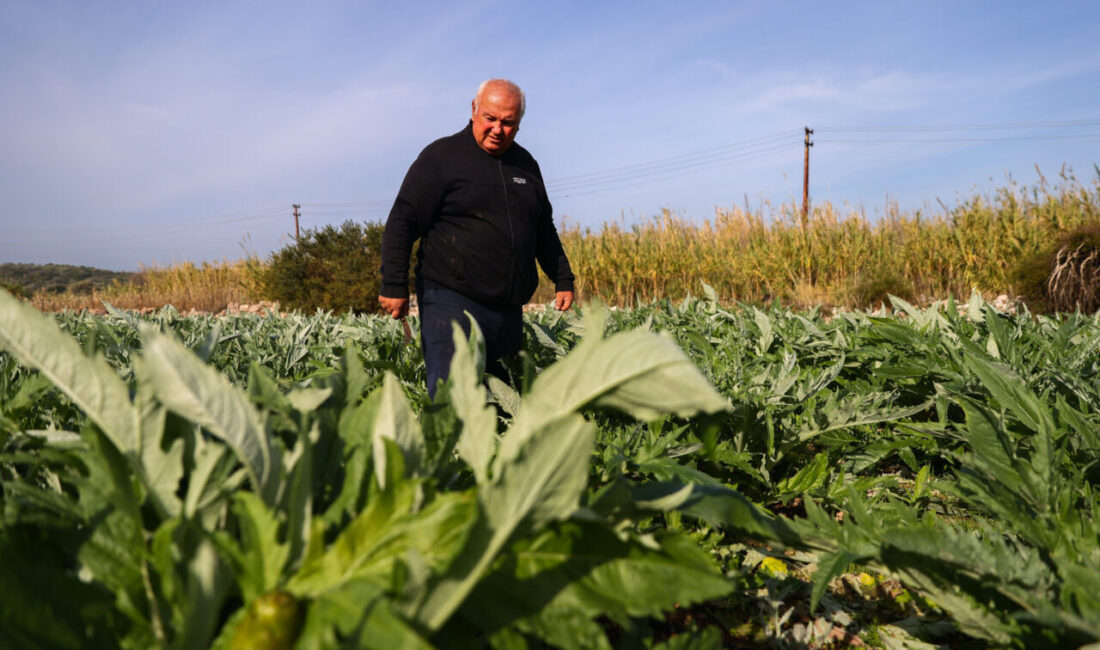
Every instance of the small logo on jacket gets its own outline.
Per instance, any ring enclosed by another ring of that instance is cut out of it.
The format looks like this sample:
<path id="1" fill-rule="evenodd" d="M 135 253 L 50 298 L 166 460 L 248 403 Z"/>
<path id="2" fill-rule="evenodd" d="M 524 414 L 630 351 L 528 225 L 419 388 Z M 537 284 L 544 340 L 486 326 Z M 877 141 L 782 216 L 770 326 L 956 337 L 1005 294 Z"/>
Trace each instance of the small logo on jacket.
<path id="1" fill-rule="evenodd" d="M 526 179 L 522 177 L 514 176 L 512 181 L 516 184 L 526 184 L 527 180 Z"/>

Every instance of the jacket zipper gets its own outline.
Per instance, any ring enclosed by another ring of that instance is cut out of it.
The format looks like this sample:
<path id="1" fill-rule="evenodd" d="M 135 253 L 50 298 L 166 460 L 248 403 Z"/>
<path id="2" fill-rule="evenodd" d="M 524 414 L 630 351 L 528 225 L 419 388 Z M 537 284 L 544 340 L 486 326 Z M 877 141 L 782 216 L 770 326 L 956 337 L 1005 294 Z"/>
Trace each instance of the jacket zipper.
<path id="1" fill-rule="evenodd" d="M 508 283 L 508 294 L 511 295 L 514 285 L 515 265 L 514 261 L 515 255 L 515 239 L 514 228 L 511 217 L 509 200 L 506 180 L 503 170 L 503 165 L 501 160 L 497 158 L 498 169 L 502 183 L 502 187 L 504 194 L 506 213 L 506 217 L 508 222 L 510 235 L 510 255 L 511 259 Z"/>

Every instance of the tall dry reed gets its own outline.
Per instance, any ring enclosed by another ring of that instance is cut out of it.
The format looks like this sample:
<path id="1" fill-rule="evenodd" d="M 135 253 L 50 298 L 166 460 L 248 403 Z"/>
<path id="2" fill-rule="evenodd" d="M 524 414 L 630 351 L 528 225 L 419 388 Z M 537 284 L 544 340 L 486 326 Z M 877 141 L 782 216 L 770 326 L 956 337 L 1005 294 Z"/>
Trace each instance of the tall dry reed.
<path id="1" fill-rule="evenodd" d="M 38 308 L 46 311 L 75 310 L 102 310 L 104 301 L 118 308 L 139 310 L 170 305 L 181 311 L 218 312 L 233 304 L 252 303 L 262 300 L 257 273 L 263 264 L 256 256 L 235 261 L 205 262 L 197 265 L 189 261 L 172 265 L 153 264 L 141 267 L 134 280 L 127 282 L 116 282 L 86 294 L 63 293 L 59 294 L 39 292 L 30 299 Z"/>
<path id="2" fill-rule="evenodd" d="M 968 296 L 973 289 L 988 294 L 1015 294 L 1009 276 L 1014 264 L 1040 248 L 1055 235 L 1100 218 L 1100 173 L 1090 187 L 1065 174 L 1055 186 L 1043 179 L 1033 187 L 1022 188 L 1012 182 L 988 196 L 976 196 L 938 214 L 903 213 L 894 206 L 878 219 L 870 219 L 860 210 L 843 214 L 828 202 L 815 206 L 804 229 L 797 205 L 784 205 L 771 214 L 736 209 L 717 212 L 714 218 L 696 224 L 666 212 L 641 224 L 607 223 L 597 230 L 567 225 L 560 234 L 576 275 L 579 296 L 622 305 L 701 293 L 703 280 L 715 288 L 723 300 L 756 303 L 778 300 L 801 308 L 816 305 L 856 306 L 859 285 L 880 277 L 901 277 L 921 300 Z M 549 300 L 554 290 L 544 282 L 535 299 Z"/>

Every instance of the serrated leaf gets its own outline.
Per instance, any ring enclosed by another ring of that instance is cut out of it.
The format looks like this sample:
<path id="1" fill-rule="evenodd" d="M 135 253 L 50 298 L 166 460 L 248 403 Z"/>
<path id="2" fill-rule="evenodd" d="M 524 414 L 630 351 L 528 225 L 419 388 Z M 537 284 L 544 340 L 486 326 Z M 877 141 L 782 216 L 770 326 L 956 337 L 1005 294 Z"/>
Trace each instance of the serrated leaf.
<path id="1" fill-rule="evenodd" d="M 374 415 L 372 434 L 372 444 L 375 475 L 381 487 L 386 488 L 385 480 L 389 470 L 387 466 L 387 457 L 383 441 L 388 440 L 393 442 L 400 450 L 404 458 L 404 466 L 410 476 L 418 474 L 423 460 L 424 451 L 422 434 L 415 414 L 411 409 L 401 387 L 400 381 L 391 373 L 386 372 Z"/>
<path id="2" fill-rule="evenodd" d="M 163 447 L 164 442 L 166 411 L 153 401 L 144 386 L 139 388 L 134 404 L 142 423 L 140 430 L 140 463 L 138 469 L 155 503 L 162 513 L 172 518 L 181 514 L 182 503 L 178 495 L 180 484 L 184 476 L 184 444 L 182 439 L 171 440 L 166 451 Z"/>
<path id="3" fill-rule="evenodd" d="M 90 474 L 78 484 L 79 498 L 85 521 L 96 522 L 80 546 L 76 556 L 82 572 L 87 572 L 114 592 L 116 599 L 129 605 L 136 620 L 144 622 L 145 616 L 136 610 L 145 602 L 143 578 L 143 566 L 147 553 L 139 508 L 133 488 L 131 470 L 117 449 L 107 441 L 104 433 L 93 430 L 84 431 L 90 448 L 84 459 Z"/>
<path id="4" fill-rule="evenodd" d="M 254 360 L 249 363 L 248 382 L 248 393 L 250 400 L 262 408 L 270 408 L 277 407 L 281 409 L 291 408 L 290 403 L 271 374 L 272 373 Z"/>
<path id="5" fill-rule="evenodd" d="M 843 574 L 849 566 L 860 557 L 846 550 L 836 552 L 825 555 L 819 562 L 818 567 L 813 576 L 813 587 L 811 595 L 810 612 L 815 611 L 831 580 Z"/>
<path id="6" fill-rule="evenodd" d="M 659 494 L 654 492 L 646 493 L 636 489 L 633 494 L 636 506 L 644 510 L 652 510 L 663 512 L 679 509 L 687 504 L 695 492 L 694 484 L 686 483 L 678 486 L 674 483 L 668 483 L 669 490 Z"/>
<path id="7" fill-rule="evenodd" d="M 300 412 L 305 413 L 309 413 L 314 411 L 318 408 L 332 395 L 332 388 L 298 388 L 287 393 L 286 398 L 293 407 Z"/>
<path id="8" fill-rule="evenodd" d="M 799 495 L 812 491 L 823 485 L 829 474 L 828 459 L 828 454 L 823 452 L 816 455 L 810 463 L 802 468 L 793 476 L 780 482 L 776 488 L 780 497 Z"/>
<path id="9" fill-rule="evenodd" d="M 284 568 L 289 554 L 288 544 L 279 540 L 280 523 L 273 512 L 254 494 L 249 492 L 240 492 L 235 495 L 233 507 L 241 529 L 238 551 L 238 582 L 246 603 L 279 585 L 279 579 Z"/>
<path id="10" fill-rule="evenodd" d="M 714 288 L 705 281 L 701 281 L 701 283 L 705 300 L 713 304 L 717 304 L 719 300 L 717 292 Z"/>
<path id="11" fill-rule="evenodd" d="M 796 548 L 803 548 L 806 544 L 783 519 L 775 517 L 740 493 L 732 488 L 697 484 L 692 486 L 692 494 L 676 507 L 679 511 L 720 527 L 754 537 L 782 542 Z M 663 484 L 648 484 L 640 486 L 633 491 L 635 499 L 640 502 L 651 501 L 660 494 L 667 494 L 680 488 L 676 483 Z"/>
<path id="12" fill-rule="evenodd" d="M 575 511 L 587 484 L 589 459 L 594 443 L 595 427 L 576 414 L 554 420 L 546 425 L 521 447 L 502 447 L 500 461 L 497 465 L 492 488 L 487 490 L 483 500 L 487 516 L 494 526 L 513 529 L 523 518 L 528 518 L 528 525 L 537 530 L 548 521 L 565 519 Z"/>
<path id="13" fill-rule="evenodd" d="M 359 346 L 352 342 L 348 344 L 344 354 L 343 361 L 344 372 L 347 383 L 346 396 L 347 403 L 354 404 L 364 395 L 371 381 L 371 375 L 366 372 L 362 361 Z"/>
<path id="14" fill-rule="evenodd" d="M 212 494 L 219 492 L 223 487 L 216 482 L 216 472 L 221 464 L 223 459 L 229 452 L 223 445 L 207 444 L 198 446 L 191 459 L 192 466 L 188 477 L 187 490 L 183 503 L 183 512 L 185 517 L 189 519 L 198 516 L 201 505 L 211 499 Z"/>
<path id="15" fill-rule="evenodd" d="M 658 481 L 677 481 L 682 483 L 718 486 L 722 485 L 721 481 L 689 465 L 681 464 L 669 457 L 662 457 L 638 462 L 638 471 L 648 474 L 652 474 Z"/>
<path id="16" fill-rule="evenodd" d="M 310 541 L 310 526 L 313 513 L 313 471 L 314 441 L 320 437 L 320 424 L 314 420 L 310 433 L 299 433 L 297 450 L 302 454 L 288 477 L 290 485 L 285 507 L 287 513 L 286 530 L 286 539 L 289 546 L 287 564 L 289 570 L 297 568 L 307 554 Z"/>
<path id="17" fill-rule="evenodd" d="M 222 321 L 215 321 L 214 325 L 206 335 L 192 349 L 196 356 L 205 363 L 208 362 L 216 347 L 222 340 L 220 334 L 222 326 Z"/>
<path id="18" fill-rule="evenodd" d="M 983 318 L 983 314 L 985 307 L 985 302 L 979 292 L 973 289 L 967 303 L 967 317 L 972 321 L 981 321 Z"/>
<path id="19" fill-rule="evenodd" d="M 493 571 L 471 595 L 461 614 L 463 620 L 472 622 L 489 632 L 513 623 L 540 617 L 544 611 L 558 617 L 568 610 L 591 620 L 603 616 L 623 622 L 633 617 L 659 616 L 677 606 L 685 607 L 728 594 L 734 587 L 717 569 L 710 557 L 689 538 L 676 533 L 663 533 L 647 543 L 632 539 L 623 540 L 610 528 L 596 522 L 571 522 L 558 528 L 548 530 L 529 542 L 521 542 L 503 553 Z"/>
<path id="20" fill-rule="evenodd" d="M 700 630 L 689 630 L 674 636 L 653 646 L 653 650 L 719 650 L 724 647 L 722 634 L 722 630 L 714 626 L 708 626 Z"/>
<path id="21" fill-rule="evenodd" d="M 178 641 L 178 647 L 182 650 L 202 650 L 209 647 L 218 622 L 222 603 L 228 591 L 230 581 L 225 568 L 220 562 L 213 543 L 204 539 L 199 542 L 187 565 L 187 589 L 183 618 L 186 623 L 181 631 L 181 637 Z"/>
<path id="22" fill-rule="evenodd" d="M 493 375 L 487 375 L 485 379 L 487 387 L 493 399 L 506 413 L 514 418 L 519 411 L 522 404 L 522 398 L 519 392 L 502 380 Z"/>
<path id="23" fill-rule="evenodd" d="M 433 646 L 390 610 L 389 601 L 385 596 L 383 587 L 365 580 L 353 580 L 334 590 L 324 593 L 311 603 L 303 628 L 295 646 L 299 650 L 319 650 L 341 647 L 352 647 L 367 650 L 432 650 Z"/>
<path id="24" fill-rule="evenodd" d="M 475 320 L 470 318 L 470 332 L 468 341 L 459 323 L 453 323 L 453 339 L 455 351 L 450 370 L 451 395 L 452 404 L 463 426 L 456 448 L 459 455 L 470 467 L 478 484 L 488 483 L 490 463 L 496 451 L 498 442 L 495 411 L 488 404 L 486 391 L 482 384 L 478 349 L 483 347 L 481 331 Z"/>
<path id="25" fill-rule="evenodd" d="M 133 315 L 131 312 L 118 309 L 106 301 L 101 301 L 108 314 L 123 321 L 133 329 L 136 331 L 140 326 L 141 320 Z"/>
<path id="26" fill-rule="evenodd" d="M 1003 364 L 987 361 L 976 355 L 968 354 L 965 358 L 965 364 L 981 380 L 983 384 L 1000 404 L 1010 410 L 1030 429 L 1038 433 L 1049 435 L 1053 427 L 1053 421 L 1049 411 L 1011 368 Z"/>
<path id="27" fill-rule="evenodd" d="M 593 427 L 577 414 L 570 414 L 551 421 L 527 437 L 522 445 L 503 445 L 494 465 L 493 481 L 480 489 L 481 507 L 486 516 L 471 532 L 470 541 L 450 572 L 440 580 L 413 614 L 426 629 L 438 630 L 462 603 L 517 528 L 524 524 L 536 530 L 548 521 L 567 517 L 576 510 L 587 483 L 588 460 L 593 446 Z"/>
<path id="28" fill-rule="evenodd" d="M 529 647 L 524 636 L 534 637 L 553 647 L 575 650 L 613 650 L 605 631 L 598 622 L 573 608 L 547 606 L 536 616 L 521 620 L 512 627 L 504 628 L 492 637 L 494 641 L 503 633 L 512 633 L 519 637 L 516 648 L 524 650 Z M 515 630 L 521 631 L 525 635 L 519 635 Z"/>
<path id="29" fill-rule="evenodd" d="M 244 465 L 260 494 L 269 505 L 274 502 L 282 477 L 277 455 L 272 453 L 271 444 L 257 413 L 244 393 L 223 375 L 203 363 L 178 342 L 148 326 L 142 326 L 144 346 L 141 368 L 143 381 L 150 384 L 158 400 L 179 415 L 200 425 L 229 445 Z"/>
<path id="30" fill-rule="evenodd" d="M 30 375 L 21 384 L 16 394 L 11 399 L 0 404 L 0 412 L 10 413 L 33 405 L 43 394 L 52 389 L 54 385 L 48 377 L 40 373 Z"/>
<path id="31" fill-rule="evenodd" d="M 919 500 L 927 495 L 929 488 L 928 488 L 931 466 L 926 464 L 922 466 L 915 478 L 910 500 L 913 501 Z"/>
<path id="32" fill-rule="evenodd" d="M 373 494 L 367 506 L 321 554 L 308 557 L 290 583 L 291 588 L 298 593 L 314 596 L 328 592 L 358 579 L 367 579 L 389 587 L 396 562 L 403 560 L 412 549 L 435 572 L 443 571 L 460 551 L 472 526 L 477 518 L 477 505 L 471 493 L 449 493 L 438 497 L 420 511 L 414 509 L 418 486 L 412 481 L 401 481 Z M 393 460 L 400 464 L 400 455 L 390 442 L 386 444 L 397 453 Z"/>
<path id="33" fill-rule="evenodd" d="M 974 457 L 979 463 L 981 468 L 992 476 L 1003 486 L 1011 486 L 1023 484 L 1026 479 L 1017 471 L 1012 453 L 1012 443 L 998 419 L 987 408 L 965 399 L 960 404 L 965 414 L 966 428 L 964 434 L 974 452 Z"/>
<path id="34" fill-rule="evenodd" d="M 917 323 L 923 321 L 923 313 L 908 302 L 901 298 L 892 294 L 888 294 L 888 298 L 891 302 L 895 310 L 902 310 Z"/>
<path id="35" fill-rule="evenodd" d="M 752 310 L 754 321 L 760 331 L 760 336 L 756 343 L 755 349 L 757 353 L 763 355 L 769 351 L 775 339 L 775 334 L 772 320 L 765 314 L 755 307 Z"/>
<path id="36" fill-rule="evenodd" d="M 890 569 L 898 574 L 905 583 L 920 590 L 952 615 L 961 630 L 969 635 L 988 640 L 999 646 L 1009 645 L 1011 639 L 1019 633 L 1019 624 L 1007 615 L 1006 600 L 995 601 L 997 583 L 986 583 L 975 577 L 988 560 L 987 549 L 959 547 L 959 543 L 967 539 L 954 536 L 949 538 L 941 531 L 924 529 L 890 531 L 883 543 L 882 558 Z"/>
<path id="37" fill-rule="evenodd" d="M 531 330 L 535 336 L 537 343 L 550 350 L 554 353 L 555 357 L 560 358 L 566 356 L 566 351 L 553 339 L 546 326 L 539 323 L 530 322 Z"/>
<path id="38" fill-rule="evenodd" d="M 128 388 L 100 354 L 93 357 L 85 356 L 80 346 L 74 339 L 63 333 L 54 320 L 0 289 L 0 347 L 9 351 L 24 365 L 37 369 L 72 400 L 104 433 L 107 437 L 123 454 L 134 455 L 138 446 L 138 415 L 131 402 Z"/>
<path id="39" fill-rule="evenodd" d="M 710 385 L 706 379 L 669 337 L 638 330 L 616 334 L 607 339 L 601 339 L 603 313 L 592 311 L 591 323 L 586 322 L 587 335 L 566 358 L 547 368 L 535 381 L 517 420 L 517 427 L 522 431 L 525 417 L 539 418 L 540 411 L 550 414 L 580 410 L 587 407 L 611 408 L 643 420 L 650 420 L 665 414 L 688 416 L 701 412 L 714 412 L 727 408 L 727 403 Z"/>

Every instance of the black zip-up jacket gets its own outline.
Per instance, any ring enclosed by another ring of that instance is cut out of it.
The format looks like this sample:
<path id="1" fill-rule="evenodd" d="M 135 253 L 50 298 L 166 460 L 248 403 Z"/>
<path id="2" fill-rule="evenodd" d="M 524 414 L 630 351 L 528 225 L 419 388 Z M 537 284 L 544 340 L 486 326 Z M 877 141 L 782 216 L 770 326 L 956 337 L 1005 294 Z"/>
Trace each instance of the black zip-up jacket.
<path id="1" fill-rule="evenodd" d="M 382 239 L 382 297 L 399 298 L 408 297 L 408 265 L 413 242 L 420 240 L 416 270 L 417 288 L 444 287 L 483 304 L 496 307 L 523 305 L 531 298 L 538 284 L 536 260 L 559 291 L 573 290 L 574 277 L 552 220 L 552 210 L 538 165 L 531 154 L 514 142 L 501 156 L 493 156 L 479 148 L 470 123 L 460 132 L 437 140 L 424 149 L 408 170 L 387 220 Z"/>

